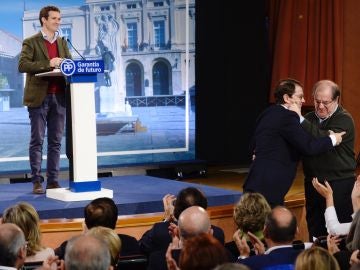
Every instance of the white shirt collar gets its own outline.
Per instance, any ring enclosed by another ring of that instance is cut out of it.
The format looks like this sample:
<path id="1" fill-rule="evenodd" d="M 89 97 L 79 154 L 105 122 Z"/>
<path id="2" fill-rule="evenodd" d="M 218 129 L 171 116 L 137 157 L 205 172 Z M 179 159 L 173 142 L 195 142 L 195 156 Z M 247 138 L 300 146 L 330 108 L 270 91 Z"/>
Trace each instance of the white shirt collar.
<path id="1" fill-rule="evenodd" d="M 51 44 L 55 42 L 56 41 L 58 36 L 59 36 L 59 32 L 57 31 L 56 31 L 52 40 L 49 40 L 47 35 L 46 34 L 46 33 L 41 30 L 42 35 L 44 39 L 50 42 Z"/>
<path id="2" fill-rule="evenodd" d="M 292 245 L 277 245 L 279 246 L 274 246 L 266 250 L 264 254 L 268 255 L 266 254 L 268 254 L 274 250 L 282 248 L 287 248 L 291 247 L 292 249 Z"/>

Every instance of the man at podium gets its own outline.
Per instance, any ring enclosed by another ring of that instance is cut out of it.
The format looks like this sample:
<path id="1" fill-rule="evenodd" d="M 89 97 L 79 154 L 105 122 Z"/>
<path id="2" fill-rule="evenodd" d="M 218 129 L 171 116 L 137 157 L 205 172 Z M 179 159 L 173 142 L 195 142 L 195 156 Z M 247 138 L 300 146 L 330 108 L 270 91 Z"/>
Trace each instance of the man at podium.
<path id="1" fill-rule="evenodd" d="M 41 173 L 42 151 L 46 128 L 48 141 L 47 152 L 47 168 L 46 172 L 47 180 L 46 189 L 59 188 L 60 186 L 58 182 L 61 142 L 63 135 L 66 111 L 65 102 L 65 96 L 66 82 L 64 77 L 51 76 L 45 77 L 35 76 L 35 74 L 50 71 L 60 66 L 62 59 L 71 57 L 66 41 L 59 37 L 58 31 L 61 20 L 60 9 L 54 6 L 46 6 L 41 9 L 39 13 L 39 18 L 42 28 L 38 33 L 24 40 L 18 66 L 19 72 L 26 73 L 26 81 L 24 93 L 23 103 L 28 109 L 31 128 L 31 137 L 29 145 L 29 156 L 33 187 L 33 193 L 38 194 L 46 193 L 41 183 L 45 181 Z"/>

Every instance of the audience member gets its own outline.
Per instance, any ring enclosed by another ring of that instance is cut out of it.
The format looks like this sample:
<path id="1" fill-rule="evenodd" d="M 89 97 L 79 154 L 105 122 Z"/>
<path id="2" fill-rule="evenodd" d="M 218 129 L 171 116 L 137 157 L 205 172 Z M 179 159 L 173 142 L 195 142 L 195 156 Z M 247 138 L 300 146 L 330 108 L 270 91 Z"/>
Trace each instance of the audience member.
<path id="1" fill-rule="evenodd" d="M 97 226 L 101 226 L 109 228 L 115 230 L 116 224 L 118 217 L 118 210 L 116 205 L 114 201 L 109 198 L 104 197 L 95 199 L 88 204 L 84 209 L 85 232 L 90 229 Z M 122 246 L 120 256 L 126 256 L 138 254 L 140 253 L 139 249 L 138 242 L 134 237 L 128 235 L 122 234 L 118 234 L 121 241 Z M 65 258 L 64 257 L 67 241 L 64 241 L 59 247 L 55 249 L 55 254 L 61 259 Z"/>
<path id="2" fill-rule="evenodd" d="M 4 211 L 2 219 L 2 223 L 13 223 L 17 225 L 23 232 L 25 236 L 27 243 L 27 253 L 26 262 L 43 261 L 49 257 L 50 255 L 54 255 L 54 250 L 48 247 L 43 247 L 41 243 L 41 233 L 40 229 L 39 224 L 40 219 L 38 214 L 34 207 L 30 204 L 25 202 L 21 202 L 17 204 L 12 206 L 11 206 Z"/>
<path id="3" fill-rule="evenodd" d="M 234 256 L 236 258 L 242 253 L 249 255 L 254 255 L 254 252 L 252 252 L 252 247 L 251 238 L 248 237 L 248 232 L 253 234 L 262 241 L 264 241 L 263 230 L 265 222 L 266 217 L 271 211 L 270 205 L 269 205 L 264 196 L 259 193 L 249 193 L 251 192 L 243 194 L 238 202 L 235 206 L 233 216 L 234 220 L 237 225 L 238 229 L 234 234 L 234 238 L 238 237 L 243 241 L 247 242 L 247 245 L 235 246 L 240 241 L 233 241 L 225 244 L 226 247 Z M 246 250 L 239 252 L 243 247 L 250 250 Z"/>
<path id="4" fill-rule="evenodd" d="M 352 216 L 351 192 L 354 184 L 356 163 L 354 150 L 355 132 L 354 122 L 351 115 L 339 104 L 340 100 L 340 89 L 338 85 L 331 81 L 327 80 L 321 80 L 314 85 L 313 92 L 315 110 L 305 115 L 305 119 L 302 123 L 303 128 L 317 138 L 327 136 L 330 131 L 338 132 L 345 131 L 346 133 L 343 137 L 342 143 L 333 149 L 318 155 L 310 156 L 304 156 L 302 161 L 305 178 L 304 180 L 306 204 L 306 217 L 310 241 L 315 237 L 326 235 L 327 231 L 323 217 L 326 207 L 325 200 L 313 189 L 312 182 L 313 177 L 317 177 L 320 182 L 327 180 L 334 192 L 334 204 L 340 223 L 351 222 Z"/>
<path id="5" fill-rule="evenodd" d="M 320 138 L 315 138 L 303 129 L 300 124 L 301 109 L 302 105 L 305 101 L 302 85 L 297 81 L 292 79 L 280 80 L 276 88 L 274 94 L 276 104 L 269 107 L 258 117 L 256 125 L 255 133 L 250 145 L 251 152 L 255 157 L 252 163 L 243 187 L 245 192 L 258 192 L 264 195 L 271 207 L 284 204 L 284 198 L 291 186 L 295 177 L 298 163 L 302 155 L 313 155 L 328 151 L 341 142 L 342 136 L 345 132 L 334 134 Z"/>
<path id="6" fill-rule="evenodd" d="M 317 178 L 313 178 L 312 184 L 319 194 L 323 196 L 326 202 L 325 219 L 325 223 L 328 233 L 332 235 L 346 235 L 349 233 L 351 222 L 344 223 L 340 223 L 337 216 L 337 213 L 334 206 L 333 191 L 330 185 L 326 180 L 324 183 L 324 185 L 319 182 Z M 360 175 L 359 175 L 353 186 L 353 191 L 352 189 L 351 197 L 353 208 L 353 217 L 360 207 Z"/>
<path id="7" fill-rule="evenodd" d="M 179 254 L 180 256 L 182 246 L 185 241 L 191 237 L 204 233 L 212 234 L 213 232 L 211 225 L 209 216 L 204 208 L 197 206 L 191 206 L 186 209 L 182 212 L 178 218 L 178 229 L 172 236 L 172 240 L 168 246 L 167 250 L 171 249 L 173 253 L 175 262 L 178 262 Z M 152 252 L 149 257 L 149 261 L 148 270 L 158 270 L 167 269 L 167 264 L 165 260 L 166 250 L 165 249 Z"/>
<path id="8" fill-rule="evenodd" d="M 109 250 L 105 242 L 95 237 L 87 235 L 82 235 L 70 239 L 67 245 L 65 256 L 65 270 L 105 270 L 112 269 L 111 264 L 111 258 Z"/>
<path id="9" fill-rule="evenodd" d="M 314 246 L 314 247 L 307 249 L 300 253 L 296 259 L 295 266 L 295 270 L 340 270 L 339 264 L 338 263 L 334 257 L 325 249 L 321 247 Z"/>
<path id="10" fill-rule="evenodd" d="M 120 252 L 121 248 L 121 241 L 119 237 L 114 230 L 106 227 L 101 226 L 97 226 L 92 228 L 84 235 L 88 235 L 93 236 L 102 240 L 107 244 L 111 257 L 111 265 L 115 268 L 118 262 Z"/>
<path id="11" fill-rule="evenodd" d="M 281 265 L 294 265 L 296 257 L 303 249 L 297 249 L 293 247 L 292 243 L 298 230 L 296 218 L 291 211 L 289 211 L 286 207 L 280 206 L 276 206 L 268 215 L 265 222 L 264 231 L 264 236 L 268 249 L 265 251 L 261 241 L 254 236 L 259 246 L 257 247 L 259 255 L 255 255 L 243 259 L 239 258 L 238 262 L 245 264 L 253 270 L 262 269 L 266 267 L 273 267 Z"/>
<path id="12" fill-rule="evenodd" d="M 181 213 L 190 206 L 199 206 L 205 209 L 207 208 L 207 198 L 200 190 L 194 187 L 188 187 L 181 190 L 176 197 L 172 195 L 165 195 L 163 199 L 165 214 L 165 218 L 163 222 L 155 223 L 151 229 L 145 232 L 139 241 L 140 249 L 143 253 L 149 256 L 152 252 L 161 250 L 165 251 L 168 247 L 172 240 L 171 231 L 176 225 L 178 219 Z M 214 232 L 213 234 L 223 245 L 225 237 L 222 229 L 213 225 L 212 228 Z M 174 208 L 172 206 L 174 201 Z"/>
<path id="13" fill-rule="evenodd" d="M 338 236 L 327 235 L 327 247 L 329 252 L 335 257 L 339 264 L 341 269 L 350 269 L 350 263 L 352 256 L 360 247 L 360 210 L 355 215 L 348 234 L 346 238 L 346 247 L 343 248 L 338 246 L 340 241 Z"/>
<path id="14" fill-rule="evenodd" d="M 21 229 L 17 225 L 10 223 L 6 224 L 0 224 L 0 269 L 21 269 L 25 261 L 26 255 L 26 243 L 24 235 Z"/>

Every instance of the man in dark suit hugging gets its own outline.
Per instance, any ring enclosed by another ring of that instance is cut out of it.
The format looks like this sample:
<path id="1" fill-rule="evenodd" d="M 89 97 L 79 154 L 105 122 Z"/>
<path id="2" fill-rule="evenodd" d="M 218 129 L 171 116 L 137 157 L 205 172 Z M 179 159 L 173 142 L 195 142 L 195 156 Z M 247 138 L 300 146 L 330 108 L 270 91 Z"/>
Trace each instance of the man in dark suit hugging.
<path id="1" fill-rule="evenodd" d="M 245 192 L 259 192 L 264 196 L 272 207 L 283 204 L 285 196 L 292 184 L 296 174 L 298 161 L 300 160 L 301 155 L 314 155 L 328 151 L 340 143 L 345 132 L 333 133 L 330 130 L 328 136 L 316 138 L 312 136 L 302 128 L 301 123 L 304 119 L 301 115 L 301 106 L 305 102 L 304 98 L 303 87 L 298 81 L 291 79 L 287 79 L 279 82 L 274 93 L 276 104 L 269 107 L 259 116 L 256 125 L 255 133 L 250 146 L 251 153 L 255 156 L 248 175 L 243 187 Z"/>

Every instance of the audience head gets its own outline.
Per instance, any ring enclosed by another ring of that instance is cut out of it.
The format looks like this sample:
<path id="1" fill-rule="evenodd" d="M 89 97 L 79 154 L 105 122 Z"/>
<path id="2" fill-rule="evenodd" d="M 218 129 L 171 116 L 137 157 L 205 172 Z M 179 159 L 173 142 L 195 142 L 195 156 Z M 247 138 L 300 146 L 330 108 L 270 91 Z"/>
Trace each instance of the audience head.
<path id="1" fill-rule="evenodd" d="M 101 226 L 113 229 L 115 229 L 118 216 L 118 209 L 114 201 L 109 198 L 104 197 L 102 198 L 98 198 L 90 202 L 84 209 L 84 213 L 85 223 L 88 229 L 90 229 L 97 226 Z"/>
<path id="2" fill-rule="evenodd" d="M 285 103 L 284 96 L 285 95 L 289 96 L 291 98 L 295 93 L 297 88 L 302 91 L 303 87 L 301 83 L 298 81 L 294 79 L 288 78 L 290 79 L 286 79 L 279 81 L 275 89 L 274 94 L 275 102 L 278 104 L 283 104 Z"/>
<path id="3" fill-rule="evenodd" d="M 194 187 L 187 187 L 189 188 L 182 189 L 178 194 L 175 202 L 174 209 L 174 216 L 177 220 L 178 219 L 182 211 L 191 206 L 199 206 L 205 209 L 207 208 L 207 199 L 205 195 L 198 189 Z"/>
<path id="4" fill-rule="evenodd" d="M 246 266 L 246 265 L 239 263 L 225 263 L 223 264 L 218 266 L 213 269 L 214 270 L 249 270 L 251 269 Z"/>
<path id="5" fill-rule="evenodd" d="M 340 268 L 337 261 L 334 256 L 333 256 L 325 249 L 321 247 L 315 246 L 313 247 L 305 250 L 300 253 L 297 258 L 295 264 L 295 270 L 340 270 Z"/>
<path id="6" fill-rule="evenodd" d="M 235 206 L 233 215 L 235 222 L 240 230 L 245 233 L 249 232 L 254 233 L 258 232 L 263 230 L 266 216 L 271 212 L 271 208 L 263 195 L 259 193 L 245 192 L 241 197 L 237 204 Z"/>
<path id="7" fill-rule="evenodd" d="M 266 218 L 265 223 L 264 232 L 264 236 L 267 241 L 269 240 L 275 244 L 290 244 L 294 239 L 297 232 L 297 223 L 296 218 L 292 212 L 283 206 L 278 206 L 273 208 Z"/>
<path id="8" fill-rule="evenodd" d="M 0 265 L 10 267 L 14 267 L 18 269 L 24 264 L 26 256 L 26 243 L 24 235 L 21 229 L 17 225 L 10 223 L 0 224 Z"/>
<path id="9" fill-rule="evenodd" d="M 119 237 L 116 232 L 112 229 L 106 227 L 98 226 L 90 229 L 86 234 L 87 235 L 93 236 L 101 240 L 105 241 L 109 249 L 111 257 L 111 265 L 114 266 L 117 264 L 121 248 L 121 241 Z"/>
<path id="10" fill-rule="evenodd" d="M 216 239 L 210 234 L 203 233 L 196 236 L 192 237 L 188 239 L 183 243 L 183 247 L 179 259 L 179 268 L 182 270 L 205 270 L 212 269 L 217 266 L 229 261 L 227 254 L 223 245 Z"/>
<path id="11" fill-rule="evenodd" d="M 349 232 L 346 239 L 346 243 L 347 243 L 346 247 L 352 252 L 358 249 L 360 249 L 360 211 L 357 211 L 355 215 L 351 224 Z"/>
<path id="12" fill-rule="evenodd" d="M 83 235 L 74 237 L 68 241 L 65 254 L 65 270 L 108 270 L 111 266 L 111 258 L 110 254 L 109 249 L 105 242 L 93 236 L 87 235 Z"/>
<path id="13" fill-rule="evenodd" d="M 178 223 L 180 238 L 185 239 L 190 237 L 195 236 L 201 233 L 212 233 L 210 219 L 205 209 L 201 207 L 197 206 L 191 206 L 183 211 L 180 215 L 179 220 L 178 218 Z"/>
<path id="14" fill-rule="evenodd" d="M 30 256 L 36 254 L 36 252 L 42 249 L 41 240 L 41 234 L 39 226 L 39 220 L 40 222 L 39 216 L 37 212 L 34 207 L 30 204 L 25 202 L 19 202 L 19 203 L 9 207 L 4 211 L 2 219 L 2 223 L 13 223 L 17 225 L 23 232 L 25 236 L 26 241 L 28 242 L 27 247 L 27 256 Z"/>

